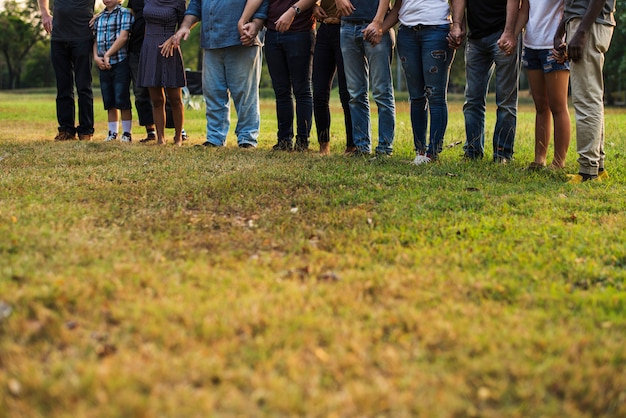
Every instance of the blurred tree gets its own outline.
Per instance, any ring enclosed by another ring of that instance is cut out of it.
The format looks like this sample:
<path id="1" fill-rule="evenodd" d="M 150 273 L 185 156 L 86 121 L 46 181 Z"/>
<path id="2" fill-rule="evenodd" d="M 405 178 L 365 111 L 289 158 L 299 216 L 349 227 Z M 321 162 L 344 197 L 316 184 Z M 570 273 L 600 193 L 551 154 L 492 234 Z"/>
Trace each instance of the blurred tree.
<path id="1" fill-rule="evenodd" d="M 605 96 L 609 105 L 613 105 L 617 100 L 623 104 L 626 98 L 624 92 L 626 88 L 626 81 L 625 77 L 626 71 L 626 0 L 616 0 L 616 10 L 615 17 L 617 22 L 610 47 L 606 55 L 604 74 L 605 76 Z"/>
<path id="2" fill-rule="evenodd" d="M 40 19 L 38 13 L 38 6 L 36 0 L 30 0 L 23 2 L 19 2 L 16 0 L 7 0 L 4 5 L 4 10 L 0 12 L 0 27 L 2 27 L 2 35 L 0 38 L 0 48 L 7 71 L 8 75 L 8 81 L 7 85 L 9 89 L 21 88 L 20 80 L 23 66 L 28 57 L 29 51 L 38 43 L 44 39 L 44 32 L 40 25 Z"/>

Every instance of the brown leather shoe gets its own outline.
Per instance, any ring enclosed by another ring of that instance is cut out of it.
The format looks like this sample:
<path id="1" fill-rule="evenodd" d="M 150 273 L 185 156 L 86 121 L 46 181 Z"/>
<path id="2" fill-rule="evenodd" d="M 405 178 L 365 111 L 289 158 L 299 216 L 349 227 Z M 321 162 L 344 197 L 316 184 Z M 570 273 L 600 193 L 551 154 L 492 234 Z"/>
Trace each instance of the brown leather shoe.
<path id="1" fill-rule="evenodd" d="M 344 155 L 351 155 L 357 152 L 357 148 L 356 146 L 352 146 L 350 147 L 346 147 L 345 152 L 344 150 Z"/>
<path id="2" fill-rule="evenodd" d="M 93 139 L 93 135 L 91 134 L 79 134 L 78 137 L 80 141 L 91 141 Z"/>
<path id="3" fill-rule="evenodd" d="M 56 141 L 64 141 L 73 140 L 75 139 L 75 135 L 70 134 L 69 132 L 63 131 L 59 131 L 55 138 L 53 139 Z"/>
<path id="4" fill-rule="evenodd" d="M 320 144 L 320 155 L 330 155 L 330 142 L 323 142 L 321 143 Z"/>

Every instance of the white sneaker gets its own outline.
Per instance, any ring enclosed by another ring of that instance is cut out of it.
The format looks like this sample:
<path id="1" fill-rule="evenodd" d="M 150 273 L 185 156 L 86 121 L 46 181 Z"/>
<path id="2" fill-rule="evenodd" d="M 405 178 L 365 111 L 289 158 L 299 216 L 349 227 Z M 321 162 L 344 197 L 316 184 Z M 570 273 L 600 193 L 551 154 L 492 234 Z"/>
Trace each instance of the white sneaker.
<path id="1" fill-rule="evenodd" d="M 415 158 L 412 162 L 413 165 L 418 165 L 430 163 L 432 161 L 431 158 L 424 154 L 417 154 Z"/>
<path id="2" fill-rule="evenodd" d="M 128 132 L 124 132 L 121 137 L 120 140 L 121 142 L 126 143 L 130 143 L 132 142 L 132 138 L 131 133 Z"/>
<path id="3" fill-rule="evenodd" d="M 117 139 L 117 133 L 109 131 L 107 138 L 103 141 L 108 142 L 113 141 Z"/>

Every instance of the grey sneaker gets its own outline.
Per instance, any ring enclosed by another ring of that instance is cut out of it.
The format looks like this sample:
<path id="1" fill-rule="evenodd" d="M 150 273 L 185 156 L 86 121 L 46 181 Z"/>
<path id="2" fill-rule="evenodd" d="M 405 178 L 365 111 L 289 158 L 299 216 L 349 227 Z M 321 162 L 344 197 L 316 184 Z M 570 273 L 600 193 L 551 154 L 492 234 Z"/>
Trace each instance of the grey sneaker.
<path id="1" fill-rule="evenodd" d="M 124 132 L 121 137 L 120 140 L 121 142 L 126 143 L 131 143 L 132 141 L 132 137 L 131 133 L 127 132 Z"/>
<path id="2" fill-rule="evenodd" d="M 109 131 L 108 134 L 107 138 L 105 138 L 105 142 L 115 141 L 117 138 L 117 133 Z"/>

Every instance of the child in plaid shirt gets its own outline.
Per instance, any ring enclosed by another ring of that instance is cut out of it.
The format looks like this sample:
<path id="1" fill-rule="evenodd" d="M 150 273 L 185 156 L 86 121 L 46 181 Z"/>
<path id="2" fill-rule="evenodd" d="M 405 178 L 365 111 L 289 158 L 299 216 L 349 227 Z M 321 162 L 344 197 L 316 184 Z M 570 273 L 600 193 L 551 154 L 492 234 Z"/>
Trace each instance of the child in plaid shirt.
<path id="1" fill-rule="evenodd" d="M 122 131 L 121 142 L 131 142 L 132 116 L 130 96 L 130 80 L 131 76 L 128 56 L 127 45 L 130 29 L 134 19 L 130 11 L 120 6 L 117 0 L 102 0 L 106 8 L 96 19 L 94 23 L 95 41 L 93 50 L 94 60 L 99 69 L 101 89 L 104 106 L 108 113 L 108 135 L 105 141 L 112 141 L 117 139 L 118 133 L 118 109 L 121 113 Z"/>

